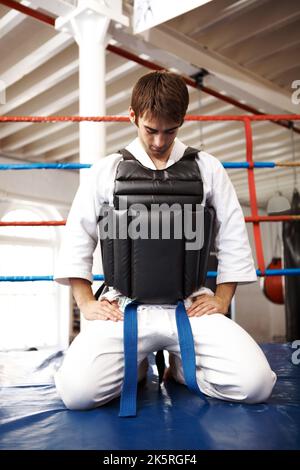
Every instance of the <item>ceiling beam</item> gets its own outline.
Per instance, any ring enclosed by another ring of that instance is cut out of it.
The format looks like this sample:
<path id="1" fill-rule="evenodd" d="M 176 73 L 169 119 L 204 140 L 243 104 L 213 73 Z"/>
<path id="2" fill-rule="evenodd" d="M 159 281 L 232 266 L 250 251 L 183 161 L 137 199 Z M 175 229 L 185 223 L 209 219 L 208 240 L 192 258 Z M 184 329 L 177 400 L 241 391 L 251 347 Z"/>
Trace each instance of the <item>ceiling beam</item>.
<path id="1" fill-rule="evenodd" d="M 26 159 L 38 158 L 43 156 L 47 152 L 54 149 L 64 145 L 73 141 L 77 141 L 79 138 L 78 132 L 73 129 L 67 127 L 60 130 L 56 132 L 55 139 L 50 139 L 46 136 L 42 139 L 37 142 L 30 144 L 23 148 L 23 157 Z"/>
<path id="2" fill-rule="evenodd" d="M 295 90 L 296 89 L 291 89 L 291 85 L 294 81 L 296 77 L 300 77 L 300 63 L 298 63 L 294 65 L 294 67 L 284 71 L 279 75 L 277 75 L 277 82 L 282 86 L 286 87 L 290 91 L 294 92 Z"/>
<path id="3" fill-rule="evenodd" d="M 51 88 L 57 85 L 72 75 L 78 72 L 78 53 L 76 45 L 72 45 L 55 56 L 30 74 L 24 75 L 26 76 L 7 89 L 7 103 L 1 107 L 1 113 L 4 115 L 10 113 L 17 108 L 27 103 Z"/>
<path id="4" fill-rule="evenodd" d="M 229 7 L 235 4 L 237 0 L 218 0 L 218 15 L 216 15 L 216 2 L 211 2 L 207 3 L 191 11 L 189 11 L 184 14 L 170 20 L 166 24 L 184 34 L 190 35 L 195 34 L 207 25 L 216 22 L 216 16 L 221 16 L 225 10 Z"/>
<path id="5" fill-rule="evenodd" d="M 52 95 L 53 101 L 48 101 L 46 96 L 44 106 L 35 109 L 32 114 L 41 115 L 54 115 L 61 109 L 73 103 L 78 101 L 79 94 L 77 86 L 76 88 L 72 90 L 67 93 L 63 94 L 58 98 L 52 92 L 48 96 Z M 25 123 L 18 122 L 14 123 L 9 123 L 9 125 L 4 124 L 4 125 L 0 127 L 0 139 L 6 137 L 15 133 L 25 128 L 33 125 L 32 123 L 28 122 Z"/>
<path id="6" fill-rule="evenodd" d="M 68 2 L 66 2 L 62 0 L 31 0 L 31 3 L 37 8 L 41 8 L 49 13 L 50 13 L 57 16 L 64 16 L 70 13 L 74 10 L 75 7 Z"/>
<path id="7" fill-rule="evenodd" d="M 66 49 L 58 54 L 40 67 L 34 72 L 26 76 L 10 87 L 7 91 L 7 103 L 1 107 L 1 114 L 8 114 L 18 107 L 33 99 L 46 90 L 58 85 L 61 81 L 78 72 L 78 50 L 77 45 L 73 44 Z M 110 63 L 113 57 L 117 57 L 113 54 L 107 53 L 106 61 L 107 65 L 106 83 L 110 83 L 125 76 L 130 71 L 138 69 L 138 65 L 132 62 L 124 61 L 118 57 L 120 65 L 112 68 Z"/>
<path id="8" fill-rule="evenodd" d="M 19 12 L 15 10 L 11 10 L 0 18 L 0 39 L 2 39 L 5 35 L 9 34 L 9 33 L 26 19 L 26 16 L 19 13 Z M 26 6 L 31 6 L 32 9 L 36 8 L 32 6 L 30 1 L 25 0 L 21 0 L 20 4 Z"/>
<path id="9" fill-rule="evenodd" d="M 137 35 L 133 35 L 125 31 L 125 29 L 117 29 L 113 23 L 110 27 L 109 31 L 113 36 L 115 40 L 124 45 L 136 54 L 144 54 L 148 57 L 142 57 L 157 62 L 165 68 L 175 68 L 188 76 L 190 76 L 199 72 L 199 68 L 192 65 L 187 61 L 175 54 L 170 53 L 161 47 L 153 47 L 148 41 Z"/>
<path id="10" fill-rule="evenodd" d="M 294 23 L 279 27 L 269 32 L 262 33 L 256 37 L 253 37 L 242 42 L 237 45 L 231 47 L 226 50 L 226 56 L 247 67 L 251 68 L 252 65 L 263 60 L 276 53 L 287 49 L 292 46 L 299 44 L 300 40 L 299 27 L 299 22 L 294 22 Z"/>
<path id="11" fill-rule="evenodd" d="M 203 22 L 201 9 L 199 9 L 199 19 L 200 24 L 187 35 L 194 38 L 200 36 L 204 34 L 208 31 L 213 29 L 221 24 L 227 24 L 226 20 L 230 20 L 230 23 L 235 17 L 239 18 L 243 14 L 247 13 L 248 16 L 249 12 L 256 7 L 259 1 L 260 5 L 269 0 L 238 0 L 227 5 L 223 8 L 223 4 L 219 7 L 215 2 L 211 4 L 211 18 Z M 218 10 L 216 15 L 216 5 Z"/>
<path id="12" fill-rule="evenodd" d="M 250 105 L 256 104 L 266 112 L 277 113 L 285 111 L 292 113 L 297 113 L 299 107 L 291 102 L 291 96 L 281 88 L 273 83 L 259 76 L 212 51 L 207 51 L 196 42 L 177 32 L 171 30 L 165 26 L 161 26 L 148 31 L 146 36 L 149 43 L 158 48 L 163 44 L 164 50 L 177 55 L 184 60 L 191 63 L 200 68 L 202 67 L 210 72 L 204 79 L 204 86 L 214 86 L 214 89 L 223 90 L 230 95 L 242 100 L 247 100 Z"/>
<path id="13" fill-rule="evenodd" d="M 67 106 L 78 101 L 79 94 L 77 80 L 72 76 L 52 89 L 45 91 L 42 95 L 31 101 L 31 115 L 54 115 Z M 106 103 L 107 107 L 111 106 L 120 102 L 126 98 L 129 103 L 132 85 L 143 73 L 141 67 L 131 67 L 124 78 L 116 83 L 114 83 L 118 76 L 118 70 L 114 74 L 111 72 L 107 90 L 108 99 Z M 0 130 L 0 139 L 4 139 L 9 136 L 33 124 L 29 122 L 25 123 L 16 122 L 1 125 Z M 26 115 L 28 112 L 27 108 L 22 106 L 17 110 L 20 115 Z"/>
<path id="14" fill-rule="evenodd" d="M 276 2 L 272 1 L 259 1 L 251 11 L 244 15 L 233 18 L 230 22 L 230 28 L 225 21 L 218 25 L 218 35 L 214 29 L 202 37 L 195 38 L 201 43 L 209 45 L 210 49 L 223 53 L 229 48 L 251 38 L 255 37 L 283 26 L 295 20 L 300 14 L 298 0 L 290 0 L 286 2 Z"/>
<path id="15" fill-rule="evenodd" d="M 7 88 L 22 78 L 26 74 L 30 73 L 53 57 L 71 44 L 74 40 L 70 36 L 64 33 L 59 33 L 40 46 L 36 47 L 27 55 L 21 59 L 0 75 L 0 79 L 4 82 Z"/>
<path id="16" fill-rule="evenodd" d="M 286 50 L 281 51 L 274 54 L 267 59 L 267 60 L 253 66 L 254 70 L 261 75 L 271 80 L 272 80 L 279 76 L 286 71 L 294 68 L 296 64 L 299 65 L 300 61 L 300 42 L 298 45 L 292 46 Z M 299 35 L 300 37 L 300 30 Z"/>

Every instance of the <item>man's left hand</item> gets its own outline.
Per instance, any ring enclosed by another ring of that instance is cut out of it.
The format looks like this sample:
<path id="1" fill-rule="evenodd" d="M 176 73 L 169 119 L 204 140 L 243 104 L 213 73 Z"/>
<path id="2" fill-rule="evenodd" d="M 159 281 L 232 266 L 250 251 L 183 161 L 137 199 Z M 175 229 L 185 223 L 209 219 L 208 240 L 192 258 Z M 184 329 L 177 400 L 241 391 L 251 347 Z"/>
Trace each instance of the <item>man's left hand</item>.
<path id="1" fill-rule="evenodd" d="M 187 315 L 190 317 L 197 316 L 201 316 L 205 314 L 215 314 L 213 313 L 227 314 L 229 306 L 227 302 L 219 296 L 215 295 L 214 296 L 203 294 L 194 298 L 191 306 L 187 310 Z"/>

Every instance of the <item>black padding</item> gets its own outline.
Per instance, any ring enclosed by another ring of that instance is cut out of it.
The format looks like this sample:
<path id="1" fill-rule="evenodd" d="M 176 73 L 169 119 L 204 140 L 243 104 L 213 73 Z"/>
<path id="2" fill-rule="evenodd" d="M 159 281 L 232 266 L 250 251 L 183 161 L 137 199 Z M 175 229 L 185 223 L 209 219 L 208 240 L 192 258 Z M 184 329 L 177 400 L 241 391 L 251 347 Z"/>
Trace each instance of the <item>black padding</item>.
<path id="1" fill-rule="evenodd" d="M 151 195 L 157 193 L 159 189 L 159 194 L 180 195 L 190 195 L 201 194 L 202 185 L 201 181 L 190 181 L 188 185 L 186 181 L 178 180 L 175 186 L 170 179 L 162 179 L 156 178 L 154 179 L 150 179 L 130 181 L 126 181 L 126 185 L 121 181 L 116 181 L 115 188 L 117 195 L 125 195 L 129 194 L 134 195 L 142 195 L 140 194 Z"/>
<path id="2" fill-rule="evenodd" d="M 183 265 L 184 257 L 184 240 L 175 238 L 171 232 L 170 239 L 150 239 L 142 239 L 132 240 L 132 297 L 146 303 L 175 303 L 184 296 L 182 277 L 184 272 L 177 267 Z M 178 212 L 170 214 L 170 224 L 173 228 L 176 219 L 182 215 Z M 142 216 L 150 224 L 150 215 L 149 211 L 143 211 Z"/>
<path id="3" fill-rule="evenodd" d="M 197 163 L 195 159 L 197 153 L 187 153 L 187 157 L 180 160 L 166 169 L 158 170 L 153 170 L 144 166 L 133 157 L 119 162 L 116 173 L 114 192 L 114 206 L 117 210 L 119 207 L 124 208 L 125 199 L 123 196 L 128 196 L 128 204 L 141 203 L 148 205 L 152 203 L 160 203 L 164 202 L 170 203 L 183 200 L 179 203 L 190 203 L 192 204 L 201 203 L 203 199 L 203 184 L 200 171 Z M 129 152 L 126 150 L 126 156 L 128 157 Z"/>
<path id="4" fill-rule="evenodd" d="M 120 207 L 124 209 L 134 204 L 142 204 L 148 208 L 151 208 L 151 205 L 156 204 L 161 204 L 166 203 L 171 206 L 174 203 L 182 205 L 186 204 L 195 205 L 195 196 L 191 195 L 180 195 L 180 201 L 175 201 L 174 195 L 166 194 L 158 194 L 148 195 L 144 194 L 142 195 L 129 195 L 125 196 L 119 195 L 115 197 L 116 207 Z"/>
<path id="5" fill-rule="evenodd" d="M 104 237 L 103 233 L 100 228 L 102 222 L 104 217 L 107 217 L 111 219 L 114 209 L 110 205 L 106 205 L 101 209 L 104 209 L 102 214 L 100 215 L 98 229 L 99 227 L 99 237 L 101 241 L 101 253 L 104 272 L 105 280 L 106 284 L 110 286 L 114 286 L 114 238 L 113 234 L 108 234 L 111 236 Z"/>
<path id="6" fill-rule="evenodd" d="M 114 251 L 113 255 L 114 271 L 114 287 L 118 289 L 120 292 L 129 294 L 131 291 L 131 241 L 127 234 L 127 229 L 128 211 L 114 211 L 116 223 L 117 234 L 120 235 L 120 239 L 118 236 L 114 241 Z M 124 229 L 126 229 L 126 238 L 124 238 Z"/>
<path id="7" fill-rule="evenodd" d="M 176 303 L 178 299 L 184 299 L 205 283 L 207 266 L 212 237 L 212 229 L 214 221 L 214 209 L 204 207 L 204 217 L 198 219 L 204 223 L 203 232 L 204 240 L 202 249 L 199 245 L 192 249 L 187 249 L 196 239 L 187 238 L 184 225 L 184 218 L 180 210 L 169 213 L 170 233 L 164 233 L 162 227 L 162 213 L 144 210 L 140 212 L 138 216 L 139 222 L 148 227 L 147 238 L 139 237 L 138 224 L 134 235 L 132 231 L 127 238 L 118 238 L 121 220 L 129 228 L 132 220 L 125 211 L 118 211 L 112 208 L 117 229 L 112 232 L 117 236 L 114 240 L 103 240 L 109 248 L 109 256 L 103 256 L 103 267 L 106 283 L 109 284 L 108 278 L 113 280 L 113 286 L 124 295 L 145 303 L 152 303 L 171 304 Z M 150 219 L 156 221 L 156 225 L 159 229 L 154 239 Z M 196 221 L 196 210 L 191 215 L 194 225 Z M 176 238 L 180 224 L 182 237 Z M 124 221 L 128 217 L 128 226 Z"/>
<path id="8" fill-rule="evenodd" d="M 215 210 L 211 207 L 204 207 L 204 218 L 202 219 L 203 213 L 200 213 L 199 217 L 205 222 L 201 227 L 202 232 L 200 238 L 203 242 L 201 250 L 193 250 L 185 249 L 184 282 L 185 287 L 184 291 L 186 297 L 190 295 L 201 286 L 203 286 L 206 279 L 208 262 L 213 236 L 213 230 L 215 219 Z M 193 213 L 193 224 L 196 220 L 196 210 Z M 190 241 L 194 242 L 194 238 Z"/>
<path id="9" fill-rule="evenodd" d="M 127 151 L 122 151 L 124 159 L 118 165 L 116 173 L 114 193 L 114 207 L 106 206 L 107 212 L 112 215 L 113 227 L 108 238 L 101 241 L 104 276 L 107 284 L 119 290 L 124 295 L 143 303 L 175 304 L 179 300 L 187 297 L 201 286 L 205 281 L 214 221 L 214 209 L 203 207 L 203 184 L 201 174 L 196 160 L 197 150 L 188 148 L 183 158 L 171 166 L 163 170 L 152 170 L 142 165 Z M 193 239 L 186 229 L 186 214 L 189 214 L 187 226 L 194 229 L 200 213 L 202 218 Z M 148 233 L 138 233 L 138 219 L 142 227 L 148 227 Z M 169 224 L 162 221 L 162 215 L 169 214 Z M 159 233 L 153 236 L 151 223 L 157 228 Z M 199 240 L 199 235 L 203 230 L 203 234 L 200 239 L 203 243 L 195 245 L 195 239 Z M 169 236 L 162 231 L 167 227 L 171 230 Z M 129 230 L 128 237 L 124 231 L 124 227 Z M 133 226 L 135 233 L 129 232 Z M 119 229 L 122 224 L 121 237 Z"/>
<path id="10" fill-rule="evenodd" d="M 200 261 L 199 272 L 198 286 L 203 286 L 205 283 L 210 252 L 212 247 L 214 227 L 215 225 L 215 211 L 213 207 L 205 207 L 204 218 L 204 245 L 201 251 Z"/>
<path id="11" fill-rule="evenodd" d="M 203 206 L 201 211 L 191 211 L 190 216 L 190 222 L 193 226 L 192 229 L 194 234 L 195 230 L 196 217 L 203 221 L 202 222 L 201 226 L 198 230 L 197 234 L 192 238 L 186 239 L 186 245 L 183 270 L 184 274 L 184 291 L 187 297 L 199 287 L 200 267 L 200 259 L 202 254 L 204 250 L 202 247 L 204 243 L 204 229 L 203 225 L 204 209 Z M 198 241 L 202 244 L 196 250 L 194 246 L 197 240 L 197 236 L 201 239 Z M 191 244 L 194 249 L 188 249 Z M 202 232 L 199 234 L 199 230 Z"/>

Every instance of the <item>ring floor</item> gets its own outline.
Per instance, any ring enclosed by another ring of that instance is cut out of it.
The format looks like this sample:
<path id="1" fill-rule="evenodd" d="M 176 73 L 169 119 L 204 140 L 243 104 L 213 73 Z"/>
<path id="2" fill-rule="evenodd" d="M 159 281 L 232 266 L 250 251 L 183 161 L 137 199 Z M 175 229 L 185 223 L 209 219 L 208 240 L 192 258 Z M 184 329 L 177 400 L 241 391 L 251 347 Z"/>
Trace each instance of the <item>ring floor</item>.
<path id="1" fill-rule="evenodd" d="M 268 358 L 273 369 L 279 377 L 272 395 L 267 403 L 255 405 L 231 403 L 210 398 L 208 405 L 203 403 L 200 398 L 191 394 L 185 386 L 170 381 L 159 390 L 157 377 L 151 368 L 145 385 L 139 388 L 138 397 L 138 414 L 136 418 L 118 418 L 119 399 L 99 408 L 88 411 L 73 411 L 67 410 L 57 395 L 52 378 L 54 371 L 62 361 L 62 352 L 46 356 L 42 351 L 0 353 L 0 406 L 0 450 L 23 449 L 30 450 L 120 450 L 155 449 L 176 450 L 180 449 L 215 450 L 295 450 L 300 449 L 300 363 L 300 355 L 288 344 L 266 344 L 261 346 Z"/>

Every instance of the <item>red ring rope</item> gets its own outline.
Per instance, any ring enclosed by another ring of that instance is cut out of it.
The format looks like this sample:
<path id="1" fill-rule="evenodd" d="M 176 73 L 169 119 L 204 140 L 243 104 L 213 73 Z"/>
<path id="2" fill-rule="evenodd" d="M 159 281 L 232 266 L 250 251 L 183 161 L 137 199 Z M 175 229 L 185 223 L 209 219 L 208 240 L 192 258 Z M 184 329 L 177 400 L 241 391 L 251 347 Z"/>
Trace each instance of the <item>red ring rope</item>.
<path id="1" fill-rule="evenodd" d="M 125 116 L 0 116 L 0 122 L 30 122 L 34 123 L 47 122 L 67 122 L 65 121 L 76 122 L 88 121 L 97 122 L 129 122 L 129 117 Z M 185 121 L 250 121 L 259 121 L 300 120 L 300 115 L 289 114 L 275 115 L 268 114 L 266 115 L 251 115 L 247 116 L 243 115 L 221 115 L 213 116 L 185 115 Z"/>
<path id="2" fill-rule="evenodd" d="M 66 224 L 66 220 L 48 220 L 44 221 L 0 221 L 0 226 L 63 226 Z M 284 215 L 280 216 L 245 216 L 245 223 L 249 223 L 258 222 L 256 223 L 265 222 L 291 221 L 300 220 L 300 215 Z"/>
<path id="3" fill-rule="evenodd" d="M 247 170 L 248 178 L 249 194 L 250 202 L 251 214 L 254 218 L 258 217 L 258 212 L 256 190 L 254 173 L 253 162 L 253 144 L 251 123 L 249 119 L 245 118 L 244 120 L 246 143 L 246 158 L 249 165 L 248 172 Z M 259 222 L 254 220 L 253 223 L 253 228 L 256 251 L 258 268 L 264 275 L 265 269 L 265 265 L 263 253 L 263 247 L 262 243 L 260 227 Z"/>

